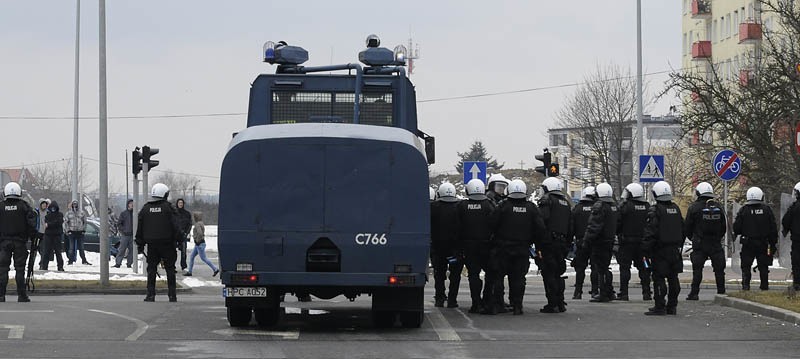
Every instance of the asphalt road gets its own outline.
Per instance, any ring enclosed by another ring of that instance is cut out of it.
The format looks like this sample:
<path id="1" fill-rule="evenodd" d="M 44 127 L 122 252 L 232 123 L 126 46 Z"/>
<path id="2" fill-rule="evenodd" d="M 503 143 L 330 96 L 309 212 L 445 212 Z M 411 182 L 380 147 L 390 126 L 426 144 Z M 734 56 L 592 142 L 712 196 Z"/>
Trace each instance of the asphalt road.
<path id="1" fill-rule="evenodd" d="M 642 314 L 651 303 L 639 300 L 598 304 L 581 301 L 569 301 L 568 312 L 560 314 L 540 314 L 537 310 L 544 304 L 543 290 L 534 283 L 528 287 L 525 303 L 527 313 L 521 317 L 508 314 L 489 316 L 467 314 L 465 307 L 454 309 L 432 307 L 432 301 L 427 302 L 425 323 L 421 329 L 375 329 L 370 321 L 369 297 L 362 297 L 352 303 L 343 298 L 326 301 L 316 299 L 310 303 L 300 303 L 287 295 L 286 314 L 278 327 L 267 329 L 256 328 L 234 329 L 228 326 L 219 288 L 195 288 L 193 294 L 179 296 L 179 303 L 169 303 L 160 295 L 155 303 L 144 303 L 141 296 L 120 295 L 92 296 L 38 296 L 30 303 L 0 302 L 0 358 L 102 358 L 125 357 L 223 358 L 545 358 L 644 358 L 760 358 L 797 357 L 800 353 L 800 327 L 710 303 L 711 290 L 706 290 L 700 302 L 680 302 L 677 316 L 647 317 Z M 468 306 L 468 294 L 463 287 L 460 296 L 462 305 Z M 433 298 L 430 287 L 425 298 Z"/>

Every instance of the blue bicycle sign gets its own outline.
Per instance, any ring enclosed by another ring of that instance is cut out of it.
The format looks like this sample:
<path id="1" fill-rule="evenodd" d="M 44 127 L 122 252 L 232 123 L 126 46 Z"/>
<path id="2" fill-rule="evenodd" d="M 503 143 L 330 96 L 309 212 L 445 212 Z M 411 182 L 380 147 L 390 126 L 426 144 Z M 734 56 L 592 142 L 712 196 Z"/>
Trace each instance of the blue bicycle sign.
<path id="1" fill-rule="evenodd" d="M 716 176 L 725 181 L 729 181 L 735 179 L 741 173 L 741 160 L 735 151 L 727 149 L 718 152 L 714 157 L 712 163 L 712 167 Z"/>

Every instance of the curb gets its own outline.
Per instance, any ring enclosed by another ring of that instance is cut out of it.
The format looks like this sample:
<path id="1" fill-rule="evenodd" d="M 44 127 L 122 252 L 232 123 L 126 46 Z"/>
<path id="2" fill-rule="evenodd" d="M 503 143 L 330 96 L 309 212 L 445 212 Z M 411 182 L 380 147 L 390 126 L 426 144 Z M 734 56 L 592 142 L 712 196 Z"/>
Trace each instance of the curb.
<path id="1" fill-rule="evenodd" d="M 101 288 L 69 289 L 38 289 L 33 292 L 28 292 L 30 297 L 39 296 L 75 295 L 147 295 L 146 288 L 105 289 Z M 177 283 L 176 293 L 181 294 L 187 294 L 192 293 L 192 287 L 183 286 L 181 283 Z M 166 295 L 167 293 L 167 288 L 157 288 L 155 293 Z M 16 289 L 9 288 L 6 296 L 17 295 Z"/>
<path id="2" fill-rule="evenodd" d="M 791 311 L 776 307 L 753 302 L 737 298 L 728 297 L 727 295 L 718 295 L 715 296 L 713 303 L 749 312 L 795 324 L 800 324 L 800 313 L 796 313 Z"/>

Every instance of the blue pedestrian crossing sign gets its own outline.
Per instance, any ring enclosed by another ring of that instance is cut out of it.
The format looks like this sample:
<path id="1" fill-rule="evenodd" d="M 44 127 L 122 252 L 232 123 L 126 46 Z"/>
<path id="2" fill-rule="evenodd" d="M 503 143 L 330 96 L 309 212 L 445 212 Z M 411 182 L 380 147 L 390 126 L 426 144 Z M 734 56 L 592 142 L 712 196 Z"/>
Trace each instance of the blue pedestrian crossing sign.
<path id="1" fill-rule="evenodd" d="M 724 181 L 729 181 L 735 179 L 740 174 L 741 168 L 741 160 L 737 153 L 729 149 L 725 149 L 715 154 L 712 163 L 712 167 L 715 175 Z"/>
<path id="2" fill-rule="evenodd" d="M 485 183 L 486 183 L 487 167 L 487 162 L 481 161 L 464 161 L 462 171 L 464 175 L 464 184 L 468 183 L 471 179 L 479 179 Z"/>
<path id="3" fill-rule="evenodd" d="M 639 155 L 639 182 L 656 182 L 664 180 L 664 155 Z"/>

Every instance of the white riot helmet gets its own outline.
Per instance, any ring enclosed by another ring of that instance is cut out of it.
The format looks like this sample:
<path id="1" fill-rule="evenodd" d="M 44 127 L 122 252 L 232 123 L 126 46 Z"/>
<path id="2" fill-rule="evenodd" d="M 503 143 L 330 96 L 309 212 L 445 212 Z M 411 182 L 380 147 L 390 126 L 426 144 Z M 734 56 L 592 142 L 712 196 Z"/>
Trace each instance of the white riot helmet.
<path id="1" fill-rule="evenodd" d="M 450 183 L 446 182 L 441 184 L 438 189 L 437 193 L 440 201 L 447 202 L 457 202 L 458 200 L 456 196 L 456 189 L 454 185 Z"/>
<path id="2" fill-rule="evenodd" d="M 713 187 L 710 183 L 706 182 L 702 182 L 697 185 L 695 189 L 697 193 L 695 193 L 698 198 L 703 197 L 714 198 L 715 196 L 713 192 Z"/>
<path id="3" fill-rule="evenodd" d="M 485 194 L 485 186 L 483 182 L 479 179 L 472 179 L 467 183 L 466 188 L 466 193 L 470 200 L 483 200 L 487 198 Z"/>
<path id="4" fill-rule="evenodd" d="M 436 190 L 435 190 L 431 187 L 429 187 L 429 197 L 430 201 L 434 201 L 436 198 Z"/>
<path id="5" fill-rule="evenodd" d="M 638 200 L 643 200 L 644 194 L 644 189 L 640 184 L 636 183 L 629 183 L 625 188 L 621 196 L 624 200 L 630 198 Z"/>
<path id="6" fill-rule="evenodd" d="M 556 192 L 556 191 L 560 192 L 563 190 L 563 186 L 562 181 L 557 178 L 553 177 L 548 177 L 543 181 L 541 185 L 545 192 L 546 193 L 552 192 Z"/>
<path id="7" fill-rule="evenodd" d="M 582 193 L 581 200 L 594 200 L 596 197 L 596 191 L 594 186 L 588 186 L 582 190 Z"/>
<path id="8" fill-rule="evenodd" d="M 508 187 L 509 194 L 508 197 L 514 199 L 527 199 L 527 187 L 523 180 L 516 179 L 511 181 Z"/>
<path id="9" fill-rule="evenodd" d="M 672 191 L 670 186 L 667 182 L 663 181 L 659 181 L 654 184 L 652 190 L 653 195 L 657 201 L 672 201 Z"/>
<path id="10" fill-rule="evenodd" d="M 21 188 L 19 184 L 15 182 L 10 182 L 4 186 L 4 195 L 5 197 L 16 198 L 21 198 Z"/>
<path id="11" fill-rule="evenodd" d="M 169 187 L 162 183 L 156 183 L 152 188 L 150 193 L 150 197 L 151 195 L 153 201 L 162 200 L 166 200 L 168 199 L 169 191 Z"/>
<path id="12" fill-rule="evenodd" d="M 794 193 L 796 198 L 800 198 L 800 182 L 798 182 L 794 187 Z"/>
<path id="13" fill-rule="evenodd" d="M 604 182 L 596 186 L 595 191 L 596 189 L 596 194 L 599 200 L 606 202 L 614 202 L 613 195 L 613 189 L 609 184 Z"/>
<path id="14" fill-rule="evenodd" d="M 493 191 L 501 195 L 505 192 L 506 187 L 509 185 L 509 181 L 502 174 L 498 173 L 490 176 L 487 182 L 488 184 L 488 189 Z"/>
<path id="15" fill-rule="evenodd" d="M 753 204 L 762 203 L 764 198 L 764 194 L 762 190 L 758 187 L 752 187 L 747 190 L 746 195 L 746 204 Z"/>

